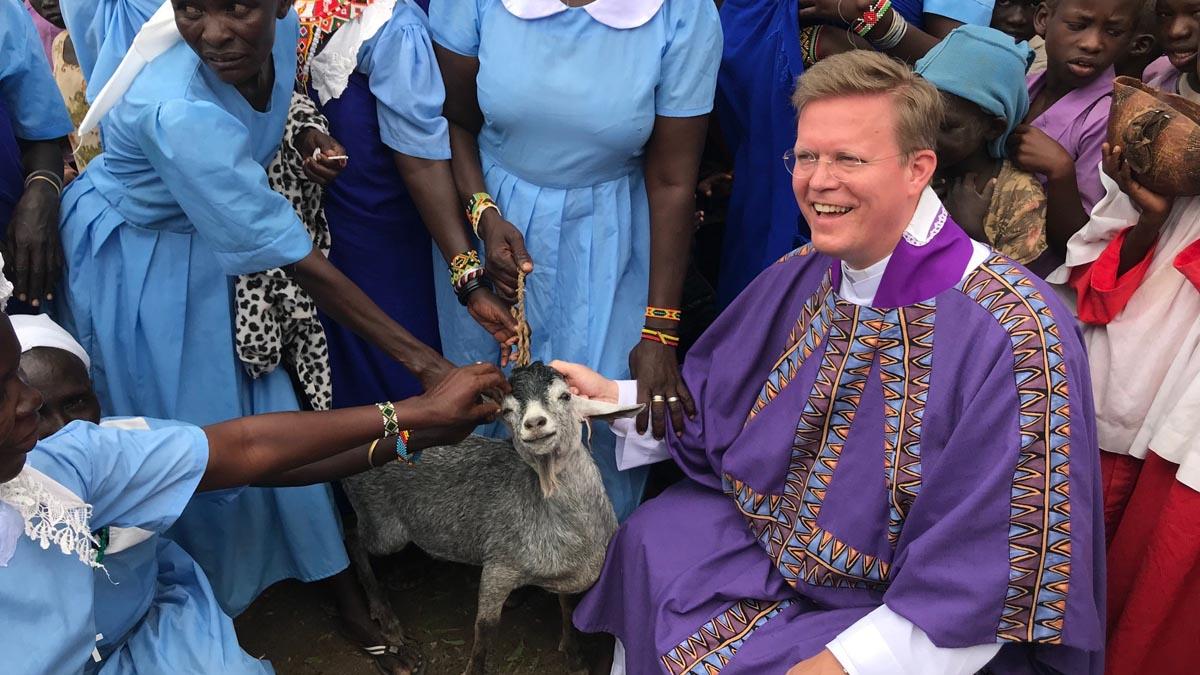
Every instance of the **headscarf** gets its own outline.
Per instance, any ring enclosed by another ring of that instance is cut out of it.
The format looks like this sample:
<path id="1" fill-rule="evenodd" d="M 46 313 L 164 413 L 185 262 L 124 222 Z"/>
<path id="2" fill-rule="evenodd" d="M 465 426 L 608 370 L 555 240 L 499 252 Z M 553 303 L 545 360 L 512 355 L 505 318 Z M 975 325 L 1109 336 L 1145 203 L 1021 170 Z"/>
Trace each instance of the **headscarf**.
<path id="1" fill-rule="evenodd" d="M 90 370 L 91 362 L 87 353 L 77 340 L 47 315 L 12 315 L 10 319 L 23 353 L 35 348 L 53 348 L 67 351 L 80 359 L 86 368 Z"/>
<path id="2" fill-rule="evenodd" d="M 915 72 L 933 84 L 941 91 L 955 95 L 974 103 L 988 113 L 1008 120 L 1007 129 L 988 149 L 995 158 L 1005 158 L 1007 139 L 1028 113 L 1029 99 L 1026 81 L 1026 71 L 1034 54 L 1026 42 L 1016 43 L 1013 38 L 999 31 L 984 26 L 964 25 L 950 32 L 947 36 L 915 64 Z"/>

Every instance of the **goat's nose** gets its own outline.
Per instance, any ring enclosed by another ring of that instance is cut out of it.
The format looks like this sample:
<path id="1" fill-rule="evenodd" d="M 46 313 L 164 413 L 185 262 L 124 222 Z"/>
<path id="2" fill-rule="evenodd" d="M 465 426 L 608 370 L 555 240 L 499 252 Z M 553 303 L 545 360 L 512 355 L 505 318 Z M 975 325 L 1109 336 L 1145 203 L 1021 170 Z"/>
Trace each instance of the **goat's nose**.
<path id="1" fill-rule="evenodd" d="M 523 423 L 524 427 L 529 430 L 535 430 L 543 428 L 547 425 L 548 421 L 547 417 L 543 415 L 535 415 L 526 418 Z"/>

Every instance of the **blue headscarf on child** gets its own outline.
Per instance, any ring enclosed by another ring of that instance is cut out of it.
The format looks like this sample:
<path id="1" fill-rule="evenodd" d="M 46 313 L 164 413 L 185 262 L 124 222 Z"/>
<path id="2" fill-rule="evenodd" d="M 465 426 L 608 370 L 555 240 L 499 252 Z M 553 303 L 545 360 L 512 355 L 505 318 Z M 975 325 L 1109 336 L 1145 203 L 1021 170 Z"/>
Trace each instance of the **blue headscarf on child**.
<path id="1" fill-rule="evenodd" d="M 915 71 L 942 91 L 953 94 L 976 104 L 989 114 L 1005 118 L 1009 122 L 1005 133 L 988 148 L 993 157 L 1002 158 L 1006 156 L 1006 143 L 1013 130 L 1021 123 L 1028 112 L 1029 106 L 1026 71 L 1034 55 L 1026 42 L 1016 43 L 1013 38 L 1004 33 L 987 27 L 967 24 L 955 29 L 915 64 Z"/>

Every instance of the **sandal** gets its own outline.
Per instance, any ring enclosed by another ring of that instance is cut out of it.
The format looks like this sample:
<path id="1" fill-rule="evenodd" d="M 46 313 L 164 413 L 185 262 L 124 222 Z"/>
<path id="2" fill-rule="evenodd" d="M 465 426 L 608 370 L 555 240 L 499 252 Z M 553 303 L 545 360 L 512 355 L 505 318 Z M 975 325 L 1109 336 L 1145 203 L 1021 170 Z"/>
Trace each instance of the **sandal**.
<path id="1" fill-rule="evenodd" d="M 391 645 L 381 644 L 360 647 L 366 654 L 372 657 L 372 662 L 378 671 L 384 675 L 391 675 L 379 661 L 379 657 L 392 656 L 403 661 L 402 652 L 415 660 L 415 664 L 410 670 L 410 675 L 421 675 L 423 668 L 423 658 L 419 650 L 407 645 Z"/>

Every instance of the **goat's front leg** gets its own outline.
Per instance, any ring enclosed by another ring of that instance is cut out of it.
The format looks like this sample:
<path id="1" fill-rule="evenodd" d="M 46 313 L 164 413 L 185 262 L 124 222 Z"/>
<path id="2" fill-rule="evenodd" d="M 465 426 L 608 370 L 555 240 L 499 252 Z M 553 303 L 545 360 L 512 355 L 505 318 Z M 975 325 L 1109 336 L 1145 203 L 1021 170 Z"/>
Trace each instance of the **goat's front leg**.
<path id="1" fill-rule="evenodd" d="M 396 643 L 403 643 L 405 639 L 401 624 L 375 574 L 371 562 L 371 558 L 363 543 L 356 527 L 346 530 L 345 542 L 359 581 L 366 595 L 371 618 L 378 623 L 385 638 Z"/>
<path id="2" fill-rule="evenodd" d="M 564 654 L 566 658 L 568 670 L 573 673 L 577 671 L 586 671 L 587 667 L 580 651 L 577 632 L 573 624 L 573 615 L 575 600 L 571 595 L 559 592 L 558 596 L 561 614 L 562 630 L 558 650 Z"/>
<path id="3" fill-rule="evenodd" d="M 506 599 L 512 591 L 524 582 L 522 576 L 515 571 L 493 564 L 484 567 L 481 574 L 477 614 L 475 622 L 474 642 L 471 655 L 465 671 L 465 675 L 482 675 L 487 672 L 487 659 Z"/>

